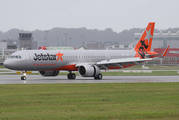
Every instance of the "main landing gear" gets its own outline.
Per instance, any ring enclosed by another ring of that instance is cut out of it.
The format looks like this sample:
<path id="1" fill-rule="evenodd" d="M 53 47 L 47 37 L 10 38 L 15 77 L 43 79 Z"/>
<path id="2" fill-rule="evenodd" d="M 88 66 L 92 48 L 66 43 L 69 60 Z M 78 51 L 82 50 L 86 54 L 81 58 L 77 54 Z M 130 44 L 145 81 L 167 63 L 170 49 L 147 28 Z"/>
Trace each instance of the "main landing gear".
<path id="1" fill-rule="evenodd" d="M 99 75 L 95 77 L 94 78 L 94 79 L 99 80 L 101 80 L 103 76 L 102 75 L 100 72 Z"/>
<path id="2" fill-rule="evenodd" d="M 21 76 L 21 80 L 26 80 L 26 71 L 24 71 L 22 72 L 23 76 Z"/>
<path id="3" fill-rule="evenodd" d="M 75 79 L 76 77 L 77 76 L 73 73 L 71 73 L 71 70 L 70 72 L 67 76 L 68 79 Z M 103 76 L 100 72 L 99 75 L 95 76 L 94 79 L 96 80 L 100 80 L 104 77 Z"/>
<path id="4" fill-rule="evenodd" d="M 71 73 L 71 70 L 70 72 L 67 76 L 68 79 L 75 79 L 76 77 L 77 76 L 73 73 Z"/>

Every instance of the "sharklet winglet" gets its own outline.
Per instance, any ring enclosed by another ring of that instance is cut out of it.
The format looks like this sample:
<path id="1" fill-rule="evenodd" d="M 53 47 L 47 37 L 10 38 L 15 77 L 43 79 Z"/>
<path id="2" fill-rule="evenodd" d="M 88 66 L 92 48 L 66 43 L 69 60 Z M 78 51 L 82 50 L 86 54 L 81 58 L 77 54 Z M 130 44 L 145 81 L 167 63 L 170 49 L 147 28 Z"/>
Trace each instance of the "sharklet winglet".
<path id="1" fill-rule="evenodd" d="M 162 57 L 164 57 L 166 54 L 169 48 L 169 45 L 165 50 L 161 56 Z"/>

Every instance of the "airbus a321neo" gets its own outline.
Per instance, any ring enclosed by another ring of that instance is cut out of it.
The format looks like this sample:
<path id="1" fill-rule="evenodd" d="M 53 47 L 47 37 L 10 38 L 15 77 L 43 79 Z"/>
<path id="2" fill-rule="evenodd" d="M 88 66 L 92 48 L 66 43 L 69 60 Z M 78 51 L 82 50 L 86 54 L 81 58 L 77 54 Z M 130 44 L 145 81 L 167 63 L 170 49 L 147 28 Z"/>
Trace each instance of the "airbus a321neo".
<path id="1" fill-rule="evenodd" d="M 58 76 L 60 70 L 70 71 L 69 72 L 67 76 L 68 79 L 76 79 L 76 75 L 72 72 L 74 71 L 78 71 L 81 76 L 84 77 L 94 77 L 94 79 L 102 79 L 102 76 L 103 77 L 99 70 L 120 69 L 128 67 L 135 65 L 138 65 L 145 61 L 149 61 L 152 60 L 157 57 L 164 57 L 169 47 L 165 50 L 163 54 L 157 54 L 156 52 L 152 52 L 151 49 L 155 23 L 154 22 L 150 22 L 144 31 L 141 37 L 135 47 L 131 50 L 24 50 L 15 52 L 8 57 L 3 63 L 6 68 L 14 70 L 22 71 L 23 76 L 21 76 L 21 80 L 26 80 L 26 72 L 29 71 L 39 71 L 39 73 L 43 76 Z"/>

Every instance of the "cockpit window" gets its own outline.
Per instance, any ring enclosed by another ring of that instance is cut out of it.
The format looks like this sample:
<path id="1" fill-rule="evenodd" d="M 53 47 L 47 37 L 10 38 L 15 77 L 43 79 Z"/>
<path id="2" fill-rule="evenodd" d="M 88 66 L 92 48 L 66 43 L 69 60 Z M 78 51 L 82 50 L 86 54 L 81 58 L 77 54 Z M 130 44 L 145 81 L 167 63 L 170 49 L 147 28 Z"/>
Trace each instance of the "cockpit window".
<path id="1" fill-rule="evenodd" d="M 23 58 L 19 55 L 12 55 L 7 58 L 14 59 L 14 58 L 17 59 L 21 59 Z"/>
<path id="2" fill-rule="evenodd" d="M 9 56 L 9 58 L 14 58 L 14 56 Z"/>

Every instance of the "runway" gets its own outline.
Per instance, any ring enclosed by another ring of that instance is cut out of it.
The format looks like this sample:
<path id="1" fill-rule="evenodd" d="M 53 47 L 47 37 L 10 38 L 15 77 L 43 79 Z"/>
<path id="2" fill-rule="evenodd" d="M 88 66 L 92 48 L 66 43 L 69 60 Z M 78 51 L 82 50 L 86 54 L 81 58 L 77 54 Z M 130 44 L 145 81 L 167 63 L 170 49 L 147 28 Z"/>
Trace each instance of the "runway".
<path id="1" fill-rule="evenodd" d="M 43 77 L 40 75 L 27 75 L 27 80 L 23 81 L 20 80 L 21 75 L 0 75 L 0 84 L 46 84 L 63 83 L 136 83 L 157 82 L 179 82 L 179 76 L 103 76 L 103 79 L 101 80 L 95 80 L 91 77 L 83 77 L 77 76 L 75 80 L 69 80 L 68 81 L 67 76 L 60 76 L 60 75 L 56 77 Z"/>

